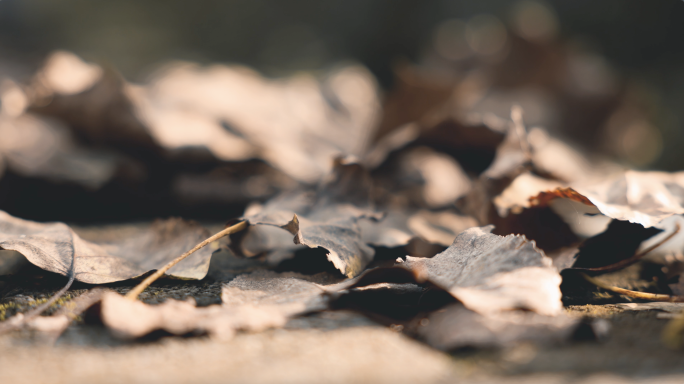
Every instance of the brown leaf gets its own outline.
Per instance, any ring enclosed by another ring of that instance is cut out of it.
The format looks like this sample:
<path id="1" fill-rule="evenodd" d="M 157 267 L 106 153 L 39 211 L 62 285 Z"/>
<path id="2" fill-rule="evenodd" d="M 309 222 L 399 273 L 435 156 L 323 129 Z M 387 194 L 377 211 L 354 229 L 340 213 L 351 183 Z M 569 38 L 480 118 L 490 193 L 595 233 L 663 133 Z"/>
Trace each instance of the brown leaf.
<path id="1" fill-rule="evenodd" d="M 137 118 L 132 109 L 132 102 L 125 92 L 127 84 L 119 74 L 110 69 L 104 69 L 94 64 L 87 63 L 72 53 L 57 50 L 48 57 L 43 67 L 35 76 L 29 89 L 30 111 L 56 117 L 64 121 L 73 129 L 91 142 L 127 149 L 143 149 L 147 151 L 156 151 L 160 148 L 154 141 L 147 129 Z"/>
<path id="2" fill-rule="evenodd" d="M 238 276 L 223 288 L 222 296 L 223 304 L 197 308 L 193 300 L 181 301 L 170 299 L 159 305 L 153 306 L 127 299 L 115 293 L 108 293 L 103 297 L 101 311 L 102 320 L 117 336 L 127 338 L 141 337 L 155 330 L 162 329 L 174 334 L 181 335 L 193 332 L 204 332 L 221 339 L 231 338 L 237 331 L 257 332 L 270 328 L 283 327 L 289 318 L 303 313 L 325 309 L 327 305 L 326 291 L 334 292 L 346 285 L 331 285 L 327 287 L 307 280 L 301 275 L 291 273 L 282 275 L 266 271 L 259 271 L 251 274 Z"/>
<path id="3" fill-rule="evenodd" d="M 389 134 L 405 124 L 418 121 L 431 111 L 438 108 L 451 97 L 454 87 L 454 81 L 443 76 L 436 75 L 407 64 L 402 63 L 395 68 L 395 82 L 393 88 L 386 97 L 383 109 L 383 114 L 375 136 L 376 140 Z"/>
<path id="4" fill-rule="evenodd" d="M 535 247 L 533 243 L 521 236 L 511 235 L 504 237 L 491 234 L 492 226 L 469 229 L 461 233 L 447 250 L 429 259 L 407 257 L 403 265 L 451 294 L 468 308 L 482 314 L 489 314 L 514 309 L 528 309 L 544 315 L 558 315 L 562 309 L 560 286 L 561 278 L 557 271 L 551 267 L 551 260 Z"/>
<path id="5" fill-rule="evenodd" d="M 149 87 L 152 98 L 157 104 L 198 112 L 219 122 L 225 122 L 239 137 L 243 137 L 256 148 L 262 158 L 296 179 L 308 182 L 315 182 L 328 173 L 330 161 L 340 154 L 362 156 L 370 143 L 370 138 L 379 113 L 379 104 L 376 84 L 368 71 L 358 66 L 347 66 L 331 72 L 321 79 L 305 74 L 277 80 L 269 80 L 248 69 L 239 67 L 215 66 L 203 68 L 195 64 L 183 63 L 169 66 L 154 76 Z"/>
<path id="6" fill-rule="evenodd" d="M 61 118 L 92 142 L 127 148 L 143 148 L 154 155 L 161 149 L 171 153 L 202 147 L 220 161 L 242 161 L 259 157 L 298 181 L 315 183 L 330 171 L 330 162 L 340 154 L 361 157 L 369 150 L 375 126 L 379 117 L 379 95 L 374 79 L 364 67 L 350 65 L 340 68 L 319 77 L 303 74 L 283 79 L 268 79 L 245 67 L 216 65 L 205 67 L 191 63 L 170 63 L 154 73 L 145 85 L 128 84 L 116 73 L 85 62 L 71 53 L 55 52 L 47 60 L 40 72 L 36 75 L 31 88 L 31 110 Z"/>
<path id="7" fill-rule="evenodd" d="M 413 211 L 396 209 L 390 209 L 380 221 L 362 220 L 360 224 L 364 242 L 371 245 L 391 248 L 400 247 L 406 247 L 406 251 L 412 256 L 431 257 L 451 244 L 457 235 L 466 229 L 477 226 L 477 221 L 471 217 L 460 215 L 450 210 L 434 212 L 426 210 L 417 210 Z"/>
<path id="8" fill-rule="evenodd" d="M 31 329 L 41 332 L 47 333 L 55 339 L 67 328 L 72 321 L 97 302 L 101 301 L 103 296 L 109 290 L 101 288 L 96 288 L 82 294 L 67 302 L 51 316 L 38 316 L 27 322 L 26 326 Z"/>
<path id="9" fill-rule="evenodd" d="M 7 168 L 22 176 L 33 177 L 39 177 L 58 182 L 66 181 L 79 184 L 91 189 L 96 189 L 102 186 L 113 178 L 122 161 L 121 157 L 106 151 L 93 151 L 76 145 L 71 134 L 66 127 L 56 121 L 46 119 L 30 114 L 24 114 L 16 117 L 0 116 L 0 136 L 4 139 L 0 140 L 0 155 Z"/>
<path id="10" fill-rule="evenodd" d="M 102 322 L 117 336 L 124 338 L 135 338 L 143 336 L 155 330 L 162 329 L 177 335 L 182 335 L 195 331 L 206 332 L 219 339 L 230 339 L 237 330 L 251 331 L 255 332 L 274 327 L 282 327 L 286 322 L 287 318 L 276 308 L 271 306 L 257 307 L 252 306 L 226 307 L 215 305 L 207 307 L 197 308 L 193 300 L 181 301 L 170 299 L 157 306 L 151 306 L 138 301 L 132 301 L 116 293 L 108 293 L 102 298 L 101 311 Z"/>
<path id="11" fill-rule="evenodd" d="M 671 173 L 661 172 L 642 172 L 630 170 L 613 176 L 601 182 L 572 185 L 572 188 L 559 188 L 548 191 L 541 191 L 536 195 L 530 197 L 530 203 L 537 205 L 544 205 L 556 198 L 566 198 L 586 204 L 596 206 L 601 213 L 611 218 L 640 224 L 646 227 L 656 226 L 666 218 L 684 213 L 684 172 Z"/>
<path id="12" fill-rule="evenodd" d="M 531 129 L 527 137 L 532 150 L 532 162 L 537 173 L 545 175 L 553 179 L 568 183 L 597 180 L 606 175 L 611 175 L 624 169 L 618 165 L 606 160 L 581 151 L 551 135 L 541 128 L 536 127 Z"/>
<path id="13" fill-rule="evenodd" d="M 661 230 L 654 228 L 644 228 L 642 225 L 618 220 L 612 220 L 605 231 L 584 241 L 582 245 L 579 247 L 579 251 L 572 266 L 576 268 L 594 268 L 608 266 L 615 264 L 628 259 L 636 254 L 642 242 L 658 234 Z"/>
<path id="14" fill-rule="evenodd" d="M 435 151 L 427 147 L 420 146 L 403 150 L 394 157 L 391 162 L 377 172 L 375 172 L 378 186 L 381 194 L 389 199 L 385 204 L 402 199 L 406 200 L 410 205 L 432 209 L 450 206 L 459 198 L 467 194 L 471 188 L 471 183 L 469 178 L 455 159 L 449 155 Z"/>
<path id="15" fill-rule="evenodd" d="M 232 237 L 234 241 L 231 247 L 239 254 L 248 256 L 271 250 L 296 249 L 293 244 L 300 244 L 312 248 L 323 248 L 328 251 L 327 257 L 341 272 L 349 277 L 357 276 L 373 258 L 374 252 L 363 240 L 358 221 L 365 218 L 375 217 L 376 213 L 370 208 L 370 178 L 359 164 L 344 164 L 339 160 L 335 166 L 334 172 L 315 194 L 300 191 L 283 195 L 273 199 L 259 209 L 249 209 L 244 219 L 251 225 L 245 232 Z M 283 235 L 282 230 L 268 229 L 264 226 L 276 227 L 286 230 L 290 235 Z"/>
<path id="16" fill-rule="evenodd" d="M 20 253 L 36 266 L 51 272 L 67 275 L 73 270 L 76 280 L 87 283 L 98 284 L 129 279 L 161 267 L 209 236 L 208 231 L 197 224 L 177 219 L 156 222 L 149 228 L 129 238 L 109 243 L 95 243 L 84 240 L 64 223 L 49 223 L 45 224 L 28 221 L 13 217 L 0 210 L 0 249 L 13 250 Z M 212 250 L 208 247 L 195 253 L 169 270 L 169 275 L 182 278 L 201 279 L 207 274 Z"/>
<path id="17" fill-rule="evenodd" d="M 469 310 L 458 303 L 435 312 L 421 322 L 418 328 L 418 335 L 423 338 L 429 345 L 442 350 L 450 350 L 466 347 L 478 347 L 482 348 L 505 347 L 518 342 L 532 342 L 540 344 L 553 344 L 569 340 L 575 330 L 580 323 L 580 319 L 561 314 L 557 316 L 547 316 L 525 311 L 511 311 L 492 314 L 485 316 Z"/>

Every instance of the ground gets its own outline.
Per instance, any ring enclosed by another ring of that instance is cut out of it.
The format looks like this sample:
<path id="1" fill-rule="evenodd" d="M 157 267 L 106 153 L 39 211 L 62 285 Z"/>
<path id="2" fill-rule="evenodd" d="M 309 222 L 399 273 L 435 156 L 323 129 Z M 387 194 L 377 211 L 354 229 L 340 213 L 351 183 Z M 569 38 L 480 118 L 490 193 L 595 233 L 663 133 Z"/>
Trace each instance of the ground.
<path id="1" fill-rule="evenodd" d="M 667 321 L 652 311 L 633 312 L 621 309 L 612 304 L 595 305 L 568 305 L 566 309 L 570 315 L 607 319 L 611 330 L 603 340 L 576 340 L 561 345 L 543 346 L 523 344 L 499 350 L 461 350 L 448 353 L 436 350 L 391 328 L 379 325 L 360 314 L 349 311 L 326 312 L 291 320 L 285 328 L 254 334 L 239 334 L 231 340 L 220 341 L 201 336 L 173 337 L 160 334 L 135 342 L 116 339 L 102 326 L 85 315 L 56 340 L 30 331 L 22 331 L 0 336 L 0 381 L 4 383 L 216 383 L 220 382 L 367 383 L 566 383 L 575 382 L 598 383 L 684 382 L 684 352 L 667 349 L 660 340 L 662 330 Z M 140 296 L 149 304 L 170 298 L 182 299 L 193 296 L 201 306 L 220 302 L 221 281 L 254 268 L 254 263 L 248 260 L 233 260 L 218 256 L 212 262 L 211 276 L 203 281 L 161 281 Z M 1 285 L 0 316 L 8 317 L 38 304 L 59 288 L 64 279 L 53 276 L 7 279 Z M 137 226 L 78 229 L 85 237 L 124 234 Z M 47 313 L 91 287 L 77 283 L 68 296 Z M 122 282 L 110 287 L 121 292 L 127 291 L 135 282 Z"/>

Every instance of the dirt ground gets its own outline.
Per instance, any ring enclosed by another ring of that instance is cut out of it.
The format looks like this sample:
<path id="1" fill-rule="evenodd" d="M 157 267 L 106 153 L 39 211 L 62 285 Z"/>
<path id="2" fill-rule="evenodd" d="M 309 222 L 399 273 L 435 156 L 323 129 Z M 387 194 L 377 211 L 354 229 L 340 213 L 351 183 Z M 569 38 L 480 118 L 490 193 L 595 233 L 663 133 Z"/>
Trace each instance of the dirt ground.
<path id="1" fill-rule="evenodd" d="M 626 311 L 611 304 L 596 305 L 568 305 L 567 310 L 571 315 L 605 319 L 611 328 L 602 340 L 574 340 L 561 345 L 542 346 L 522 344 L 499 350 L 461 350 L 448 353 L 436 350 L 391 328 L 375 323 L 361 314 L 345 310 L 315 314 L 291 320 L 285 328 L 254 334 L 240 334 L 230 341 L 216 341 L 203 336 L 174 337 L 157 333 L 141 341 L 123 341 L 115 338 L 100 324 L 84 315 L 56 340 L 30 331 L 18 331 L 0 337 L 0 383 L 204 383 L 240 382 L 329 383 L 565 383 L 684 383 L 684 352 L 667 349 L 660 341 L 661 331 L 668 320 L 660 318 L 655 311 Z M 183 299 L 191 296 L 201 305 L 220 303 L 221 284 L 237 275 L 257 268 L 255 262 L 217 254 L 212 263 L 209 277 L 202 281 L 161 281 L 144 293 L 140 298 L 149 303 L 161 302 L 167 298 Z M 6 318 L 35 306 L 59 288 L 64 278 L 29 272 L 26 276 L 4 279 L 0 284 L 0 317 Z M 110 227 L 80 228 L 78 233 L 85 237 L 122 236 L 135 230 L 136 225 Z M 90 286 L 76 284 L 66 298 L 49 310 L 48 315 L 70 298 L 85 292 Z M 122 282 L 109 287 L 122 292 L 131 288 L 135 282 Z"/>

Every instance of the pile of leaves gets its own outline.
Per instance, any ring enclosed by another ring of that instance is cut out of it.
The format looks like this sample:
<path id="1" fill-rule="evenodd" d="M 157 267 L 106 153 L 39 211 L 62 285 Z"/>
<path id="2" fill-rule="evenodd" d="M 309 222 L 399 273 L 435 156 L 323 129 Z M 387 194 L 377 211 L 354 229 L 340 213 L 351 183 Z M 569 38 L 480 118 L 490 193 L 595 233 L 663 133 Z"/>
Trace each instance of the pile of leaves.
<path id="1" fill-rule="evenodd" d="M 26 85 L 7 78 L 2 83 L 0 122 L 0 165 L 24 189 L 39 179 L 61 193 L 77 191 L 76 196 L 119 196 L 115 202 L 190 201 L 246 208 L 236 219 L 226 210 L 227 229 L 213 235 L 199 224 L 175 218 L 159 221 L 128 236 L 100 242 L 85 240 L 66 224 L 29 221 L 0 211 L 0 275 L 18 274 L 24 260 L 44 271 L 67 277 L 67 285 L 46 303 L 0 322 L 0 333 L 28 328 L 58 336 L 86 310 L 118 337 L 136 339 L 161 330 L 176 335 L 198 334 L 225 339 L 240 331 L 255 332 L 284 325 L 292 318 L 349 308 L 440 349 L 503 346 L 513 342 L 563 343 L 584 331 L 600 338 L 606 327 L 566 313 L 564 305 L 632 301 L 684 302 L 684 230 L 684 173 L 640 172 L 570 146 L 540 127 L 525 127 L 525 110 L 516 105 L 502 113 L 499 101 L 532 84 L 563 102 L 545 111 L 573 117 L 564 124 L 583 126 L 612 117 L 628 102 L 617 88 L 562 82 L 580 57 L 558 45 L 531 42 L 514 37 L 503 57 L 477 56 L 439 63 L 441 70 L 426 71 L 427 66 L 400 66 L 393 91 L 383 96 L 370 73 L 358 65 L 341 66 L 325 74 L 300 74 L 284 79 L 267 79 L 244 67 L 172 63 L 159 70 L 143 85 L 129 83 L 111 69 L 88 63 L 68 52 L 56 52 Z M 221 283 L 220 304 L 198 306 L 192 299 L 151 305 L 137 300 L 138 295 L 159 277 L 171 285 L 182 279 L 212 279 Z M 256 259 L 254 267 L 226 278 L 207 277 L 212 254 L 220 248 L 234 257 Z M 98 287 L 69 301 L 49 316 L 39 316 L 76 282 Z M 630 286 L 615 287 L 605 275 L 639 268 Z M 682 319 L 677 317 L 667 329 L 666 340 L 673 345 L 682 344 Z M 124 296 L 108 288 L 120 281 L 141 282 Z M 46 191 L 25 191 L 30 197 Z"/>

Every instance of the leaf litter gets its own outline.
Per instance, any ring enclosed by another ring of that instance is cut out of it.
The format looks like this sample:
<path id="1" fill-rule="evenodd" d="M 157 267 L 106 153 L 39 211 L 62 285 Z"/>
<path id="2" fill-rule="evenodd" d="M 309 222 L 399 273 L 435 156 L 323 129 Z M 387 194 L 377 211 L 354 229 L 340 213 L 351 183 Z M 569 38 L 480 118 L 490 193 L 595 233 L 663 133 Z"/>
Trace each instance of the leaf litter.
<path id="1" fill-rule="evenodd" d="M 236 222 L 213 237 L 198 224 L 172 219 L 158 222 L 129 238 L 108 242 L 86 242 L 64 223 L 41 224 L 0 213 L 0 248 L 18 252 L 35 266 L 91 285 L 134 279 L 156 270 L 126 297 L 113 292 L 96 291 L 75 300 L 73 312 L 25 320 L 22 325 L 59 333 L 68 325 L 68 318 L 98 301 L 101 321 L 118 336 L 137 339 L 159 329 L 177 335 L 203 333 L 227 339 L 239 331 L 256 332 L 285 325 L 290 318 L 335 309 L 343 303 L 373 318 L 380 312 L 363 300 L 385 300 L 395 311 L 384 311 L 381 316 L 406 323 L 406 332 L 437 348 L 449 350 L 470 346 L 503 347 L 516 342 L 555 343 L 570 340 L 581 320 L 564 315 L 560 269 L 595 268 L 600 274 L 648 259 L 660 245 L 679 241 L 679 227 L 673 220 L 684 215 L 681 174 L 628 171 L 608 160 L 597 160 L 539 128 L 526 129 L 520 106 L 495 115 L 483 109 L 489 98 L 503 97 L 500 88 L 507 80 L 493 66 L 490 84 L 429 79 L 408 65 L 398 71 L 399 85 L 382 106 L 376 82 L 363 67 L 344 66 L 323 76 L 297 75 L 281 80 L 267 79 L 247 68 L 173 63 L 154 74 L 146 84 L 130 84 L 115 72 L 83 61 L 71 53 L 59 52 L 50 57 L 30 85 L 3 87 L 2 130 L 14 134 L 53 135 L 53 142 L 25 139 L 0 145 L 3 167 L 21 175 L 75 183 L 93 189 L 141 176 L 120 171 L 130 165 L 152 171 L 172 158 L 180 162 L 200 158 L 214 166 L 257 171 L 248 182 L 231 183 L 250 192 L 233 196 L 262 196 Z M 162 275 L 185 279 L 204 279 L 218 238 L 229 235 L 233 254 L 268 261 L 256 271 L 224 282 L 222 303 L 199 308 L 192 299 L 151 305 L 134 300 L 140 292 Z M 325 283 L 304 275 L 267 271 L 305 249 L 322 250 L 337 271 Z M 670 291 L 640 294 L 644 297 L 677 298 L 680 271 L 671 273 Z M 630 290 L 612 287 L 589 275 L 586 280 L 609 292 L 629 295 Z M 620 96 L 606 87 L 596 113 Z M 460 97 L 466 91 L 487 95 L 468 104 Z M 168 178 L 175 180 L 200 180 L 197 175 L 178 173 Z M 668 255 L 660 263 L 675 272 L 676 262 Z M 432 307 L 416 299 L 439 295 Z M 35 158 L 40 148 L 48 148 L 49 157 Z M 573 223 L 594 221 L 591 231 Z M 108 147 L 112 153 L 88 149 L 94 145 Z M 558 90 L 569 98 L 581 89 Z M 400 256 L 390 268 L 386 254 Z M 535 79 L 543 88 L 554 82 L 548 79 Z M 265 162 L 268 166 L 250 167 L 249 161 Z M 681 339 L 681 329 L 670 332 Z"/>

